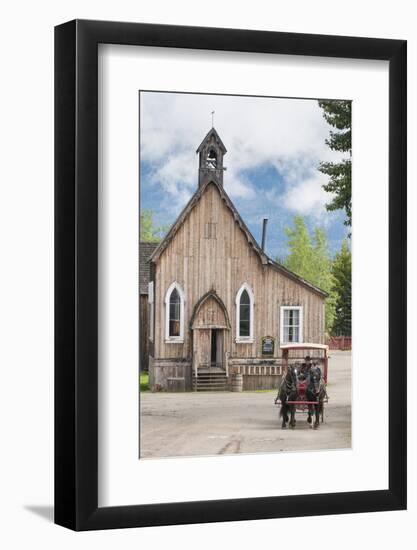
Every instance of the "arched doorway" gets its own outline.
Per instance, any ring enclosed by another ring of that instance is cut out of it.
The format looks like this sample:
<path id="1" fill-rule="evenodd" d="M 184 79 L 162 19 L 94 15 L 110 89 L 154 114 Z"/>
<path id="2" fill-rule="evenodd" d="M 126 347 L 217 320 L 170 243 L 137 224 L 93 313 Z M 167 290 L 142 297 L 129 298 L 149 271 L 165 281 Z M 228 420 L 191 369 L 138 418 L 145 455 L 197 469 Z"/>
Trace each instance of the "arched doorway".
<path id="1" fill-rule="evenodd" d="M 228 314 L 223 302 L 214 291 L 210 291 L 201 298 L 196 305 L 191 320 L 191 327 L 193 335 L 193 370 L 195 375 L 199 372 L 206 370 L 215 371 L 225 370 L 225 361 L 228 344 L 228 340 L 226 331 L 230 331 L 230 324 Z"/>

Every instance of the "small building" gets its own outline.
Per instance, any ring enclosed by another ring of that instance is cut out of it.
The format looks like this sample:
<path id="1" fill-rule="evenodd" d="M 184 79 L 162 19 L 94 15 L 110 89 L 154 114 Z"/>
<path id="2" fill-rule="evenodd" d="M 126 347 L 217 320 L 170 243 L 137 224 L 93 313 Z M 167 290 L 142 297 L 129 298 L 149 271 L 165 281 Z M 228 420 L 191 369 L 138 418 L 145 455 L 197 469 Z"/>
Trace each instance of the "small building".
<path id="1" fill-rule="evenodd" d="M 293 273 L 269 257 L 252 235 L 223 187 L 225 147 L 216 130 L 212 127 L 197 150 L 199 157 L 198 188 L 165 237 L 150 255 L 149 308 L 149 369 L 151 390 L 229 389 L 235 374 L 243 375 L 243 389 L 264 389 L 277 387 L 281 371 L 281 343 L 299 342 L 324 343 L 325 312 L 324 303 L 327 293 Z"/>
<path id="2" fill-rule="evenodd" d="M 149 299 L 148 295 L 150 276 L 150 264 L 149 260 L 151 255 L 156 248 L 158 244 L 157 242 L 139 242 L 139 301 L 140 329 L 140 371 L 147 371 L 149 364 L 149 318 L 150 314 L 149 309 Z"/>

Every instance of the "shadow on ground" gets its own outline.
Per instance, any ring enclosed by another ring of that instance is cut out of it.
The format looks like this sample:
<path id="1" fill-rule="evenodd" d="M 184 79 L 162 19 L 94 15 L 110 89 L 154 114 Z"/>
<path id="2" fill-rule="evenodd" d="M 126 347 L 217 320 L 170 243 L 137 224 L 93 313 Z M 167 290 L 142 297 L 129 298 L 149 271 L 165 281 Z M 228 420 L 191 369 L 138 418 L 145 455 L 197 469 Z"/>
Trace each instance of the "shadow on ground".
<path id="1" fill-rule="evenodd" d="M 44 519 L 51 523 L 54 521 L 54 507 L 51 505 L 26 505 L 25 504 L 24 509 Z"/>

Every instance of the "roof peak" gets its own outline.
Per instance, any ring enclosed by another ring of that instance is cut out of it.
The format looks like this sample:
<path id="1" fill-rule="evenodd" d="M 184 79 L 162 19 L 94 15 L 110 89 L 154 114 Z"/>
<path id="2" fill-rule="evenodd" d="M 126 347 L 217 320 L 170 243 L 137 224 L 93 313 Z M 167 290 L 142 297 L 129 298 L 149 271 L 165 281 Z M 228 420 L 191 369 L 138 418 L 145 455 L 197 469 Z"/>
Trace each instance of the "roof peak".
<path id="1" fill-rule="evenodd" d="M 213 125 L 206 135 L 199 146 L 196 151 L 196 153 L 200 153 L 202 149 L 203 149 L 205 145 L 210 139 L 213 136 L 218 145 L 224 154 L 228 151 L 227 150 L 218 133 L 214 126 Z"/>

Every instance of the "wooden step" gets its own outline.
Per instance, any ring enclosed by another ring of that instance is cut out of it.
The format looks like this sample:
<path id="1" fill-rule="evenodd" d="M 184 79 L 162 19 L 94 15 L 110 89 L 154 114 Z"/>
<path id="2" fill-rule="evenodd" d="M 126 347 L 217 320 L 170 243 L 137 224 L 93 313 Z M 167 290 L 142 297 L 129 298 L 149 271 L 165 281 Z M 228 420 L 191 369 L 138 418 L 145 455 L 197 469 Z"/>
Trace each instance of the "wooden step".
<path id="1" fill-rule="evenodd" d="M 203 380 L 227 380 L 226 376 L 222 375 L 217 376 L 213 375 L 200 375 L 196 378 L 193 379 L 198 381 Z"/>
<path id="2" fill-rule="evenodd" d="M 203 391 L 227 391 L 227 387 L 225 386 L 227 385 L 215 387 L 217 386 L 212 386 L 206 385 L 208 386 L 196 386 L 198 387 L 193 389 L 198 392 Z"/>
<path id="3" fill-rule="evenodd" d="M 225 385 L 227 384 L 227 380 L 219 380 L 215 381 L 209 380 L 204 381 L 198 380 L 200 381 L 194 381 L 194 384 L 201 385 Z"/>
<path id="4" fill-rule="evenodd" d="M 226 372 L 222 369 L 216 369 L 212 368 L 214 369 L 200 369 L 198 370 L 198 374 L 199 376 L 205 374 L 222 375 L 226 375 Z"/>
<path id="5" fill-rule="evenodd" d="M 199 371 L 198 377 L 193 377 L 193 389 L 197 391 L 227 391 L 227 378 L 224 372 L 212 373 L 200 373 Z"/>
<path id="6" fill-rule="evenodd" d="M 196 384 L 198 385 L 193 388 L 198 391 L 223 391 L 227 390 L 227 385 L 225 384 L 219 384 L 215 385 L 211 384 Z"/>
<path id="7" fill-rule="evenodd" d="M 204 380 L 208 379 L 219 380 L 227 380 L 227 379 L 226 375 L 222 374 L 199 374 L 198 377 L 193 377 L 194 380 Z"/>

